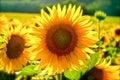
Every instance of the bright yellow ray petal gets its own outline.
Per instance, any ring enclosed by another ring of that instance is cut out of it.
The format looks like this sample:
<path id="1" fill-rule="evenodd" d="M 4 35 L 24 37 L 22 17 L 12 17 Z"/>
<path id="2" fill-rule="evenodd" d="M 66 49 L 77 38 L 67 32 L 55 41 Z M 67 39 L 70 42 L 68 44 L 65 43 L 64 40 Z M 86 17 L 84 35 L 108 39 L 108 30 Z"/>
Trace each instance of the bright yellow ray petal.
<path id="1" fill-rule="evenodd" d="M 58 4 L 57 7 L 57 13 L 60 13 L 57 15 L 59 15 L 59 17 L 60 19 L 62 14 L 61 13 L 62 13 L 60 4 Z"/>
<path id="2" fill-rule="evenodd" d="M 69 20 L 72 20 L 73 16 L 74 14 L 75 16 L 74 12 L 75 13 L 76 6 L 74 5 L 72 9 L 72 10 Z"/>
<path id="3" fill-rule="evenodd" d="M 66 4 L 65 6 L 64 4 L 63 9 L 61 13 L 61 17 L 64 18 L 66 13 Z"/>

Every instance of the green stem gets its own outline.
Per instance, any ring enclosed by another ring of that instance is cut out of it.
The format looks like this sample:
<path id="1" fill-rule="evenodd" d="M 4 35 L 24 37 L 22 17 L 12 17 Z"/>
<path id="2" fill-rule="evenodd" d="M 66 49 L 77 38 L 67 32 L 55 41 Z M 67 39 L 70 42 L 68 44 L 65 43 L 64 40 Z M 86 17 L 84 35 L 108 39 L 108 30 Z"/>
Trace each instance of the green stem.
<path id="1" fill-rule="evenodd" d="M 59 74 L 59 80 L 62 80 L 62 74 L 63 73 Z"/>
<path id="2" fill-rule="evenodd" d="M 100 48 L 100 20 L 98 20 L 98 38 L 99 42 L 98 47 L 98 51 Z"/>
<path id="3" fill-rule="evenodd" d="M 62 80 L 62 72 L 61 74 L 57 74 L 55 77 L 55 80 Z"/>
<path id="4" fill-rule="evenodd" d="M 58 75 L 56 75 L 55 78 L 55 80 L 59 80 Z"/>

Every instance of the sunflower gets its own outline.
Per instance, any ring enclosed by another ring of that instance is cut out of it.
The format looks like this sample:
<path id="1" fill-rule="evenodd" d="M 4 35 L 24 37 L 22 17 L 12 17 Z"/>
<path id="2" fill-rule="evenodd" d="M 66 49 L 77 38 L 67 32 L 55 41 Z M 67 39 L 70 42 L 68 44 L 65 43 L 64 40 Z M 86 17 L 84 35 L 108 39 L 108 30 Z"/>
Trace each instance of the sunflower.
<path id="1" fill-rule="evenodd" d="M 1 31 L 0 34 L 4 34 L 5 38 L 5 42 L 2 44 L 5 46 L 1 46 L 0 49 L 0 63 L 2 67 L 3 69 L 4 67 L 5 72 L 12 73 L 17 70 L 18 70 L 27 64 L 27 62 L 29 58 L 30 47 L 29 49 L 28 47 L 32 45 L 32 40 L 30 40 L 30 38 L 35 39 L 31 37 L 33 36 L 31 36 L 27 33 L 30 32 L 30 29 L 26 28 L 26 26 L 23 26 L 21 22 L 18 20 L 16 21 L 19 21 L 19 25 L 18 23 L 17 26 L 14 26 L 10 23 L 13 21 L 9 21 L 8 25 L 4 26 L 1 26 L 0 31 Z"/>
<path id="2" fill-rule="evenodd" d="M 120 41 L 120 25 L 115 25 L 113 29 L 113 38 L 116 38 L 114 39 L 118 41 L 119 39 Z"/>
<path id="3" fill-rule="evenodd" d="M 8 23 L 8 19 L 4 16 L 0 16 L 0 28 L 3 27 L 1 28 L 6 28 L 4 27 L 10 25 Z M 3 44 L 5 41 L 5 39 L 4 34 L 0 33 L 0 48 L 3 46 L 5 45 Z M 0 29 L 0 32 L 2 32 L 2 29 Z"/>
<path id="4" fill-rule="evenodd" d="M 40 64 L 35 68 L 38 69 L 43 69 L 48 71 L 48 74 L 60 73 L 68 69 L 80 69 L 81 64 L 82 65 L 85 65 L 86 59 L 88 59 L 87 55 L 84 50 L 86 48 L 95 44 L 95 41 L 93 36 L 94 34 L 95 33 L 91 31 L 92 27 L 92 24 L 89 16 L 82 16 L 82 11 L 80 6 L 76 8 L 75 4 L 72 8 L 72 6 L 70 3 L 67 10 L 66 5 L 62 6 L 64 7 L 62 8 L 59 3 L 56 8 L 56 6 L 51 7 L 53 8 L 47 7 L 49 14 L 42 9 L 41 11 L 41 15 L 37 17 L 36 16 L 36 21 L 39 22 L 40 27 L 35 27 L 34 26 L 32 35 L 36 36 L 38 38 L 36 42 L 36 47 L 34 47 L 34 51 L 36 51 L 36 54 L 31 54 L 32 58 L 36 60 L 40 60 Z"/>
<path id="5" fill-rule="evenodd" d="M 102 47 L 106 47 L 109 43 L 110 42 L 109 39 L 108 35 L 103 35 L 101 39 L 102 43 L 103 43 L 102 46 Z"/>
<path id="6" fill-rule="evenodd" d="M 4 16 L 0 16 L 0 27 L 8 26 L 8 19 Z M 0 30 L 0 32 L 1 32 L 1 31 Z"/>
<path id="7" fill-rule="evenodd" d="M 8 19 L 4 16 L 0 16 L 0 25 L 6 24 L 8 21 Z"/>
<path id="8" fill-rule="evenodd" d="M 111 65 L 111 61 L 107 62 L 108 61 L 104 60 L 102 61 L 94 67 L 86 74 L 85 73 L 84 78 L 83 76 L 81 80 L 119 80 L 120 78 L 120 66 L 118 65 Z"/>

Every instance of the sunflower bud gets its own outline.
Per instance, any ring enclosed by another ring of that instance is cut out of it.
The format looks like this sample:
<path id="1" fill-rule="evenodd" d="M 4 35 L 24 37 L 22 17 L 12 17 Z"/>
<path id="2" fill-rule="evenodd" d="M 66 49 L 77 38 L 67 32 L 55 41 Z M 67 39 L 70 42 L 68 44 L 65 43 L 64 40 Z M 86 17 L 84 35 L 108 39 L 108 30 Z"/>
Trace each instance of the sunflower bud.
<path id="1" fill-rule="evenodd" d="M 94 15 L 95 15 L 96 18 L 100 21 L 105 19 L 106 17 L 106 13 L 105 13 L 102 11 L 96 11 Z"/>

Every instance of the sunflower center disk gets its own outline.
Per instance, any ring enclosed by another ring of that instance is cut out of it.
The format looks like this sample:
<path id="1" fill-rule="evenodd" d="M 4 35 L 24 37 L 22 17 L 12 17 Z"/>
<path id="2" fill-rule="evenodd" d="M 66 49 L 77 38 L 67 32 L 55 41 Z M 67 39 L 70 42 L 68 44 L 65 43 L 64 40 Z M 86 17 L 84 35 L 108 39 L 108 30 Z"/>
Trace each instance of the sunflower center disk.
<path id="1" fill-rule="evenodd" d="M 102 70 L 95 67 L 93 68 L 81 77 L 81 80 L 103 80 L 104 75 L 103 77 L 103 71 Z"/>
<path id="2" fill-rule="evenodd" d="M 58 55 L 68 54 L 69 53 L 74 50 L 75 44 L 76 46 L 76 40 L 77 42 L 75 31 L 68 25 L 56 25 L 56 26 L 51 28 L 51 29 L 48 30 L 46 37 L 46 41 L 48 49 L 53 53 L 57 54 Z"/>
<path id="3" fill-rule="evenodd" d="M 55 47 L 61 50 L 64 50 L 65 49 L 69 46 L 72 39 L 72 36 L 70 32 L 65 29 L 61 29 L 63 28 L 56 30 L 53 35 L 52 38 L 54 42 Z"/>
<path id="4" fill-rule="evenodd" d="M 7 45 L 7 52 L 6 53 L 9 58 L 12 59 L 18 58 L 20 56 L 24 49 L 25 43 L 24 39 L 17 35 L 12 35 L 10 40 L 9 41 Z"/>
<path id="5" fill-rule="evenodd" d="M 120 29 L 117 29 L 115 32 L 116 35 L 120 35 Z"/>

